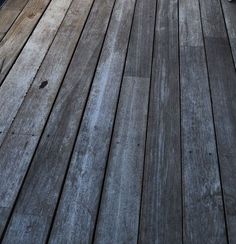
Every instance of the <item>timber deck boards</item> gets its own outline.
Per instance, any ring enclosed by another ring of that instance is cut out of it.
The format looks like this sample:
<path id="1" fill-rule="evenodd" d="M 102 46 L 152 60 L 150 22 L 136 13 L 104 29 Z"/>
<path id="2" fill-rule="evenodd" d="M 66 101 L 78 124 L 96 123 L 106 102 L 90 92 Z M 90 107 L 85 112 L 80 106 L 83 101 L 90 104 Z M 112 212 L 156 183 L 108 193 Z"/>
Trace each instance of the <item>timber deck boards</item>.
<path id="1" fill-rule="evenodd" d="M 171 244 L 175 243 L 200 244 L 236 244 L 236 43 L 236 3 L 223 0 L 7 0 L 0 9 L 0 243 L 8 243 L 144 243 Z"/>

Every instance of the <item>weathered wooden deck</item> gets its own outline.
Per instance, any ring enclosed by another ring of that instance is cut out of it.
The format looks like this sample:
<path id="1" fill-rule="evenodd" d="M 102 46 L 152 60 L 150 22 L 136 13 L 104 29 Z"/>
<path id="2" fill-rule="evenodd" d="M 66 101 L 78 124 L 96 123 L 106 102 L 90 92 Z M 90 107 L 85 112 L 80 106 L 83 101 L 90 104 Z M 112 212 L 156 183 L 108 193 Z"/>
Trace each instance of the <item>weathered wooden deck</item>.
<path id="1" fill-rule="evenodd" d="M 236 3 L 229 3 L 225 0 L 26 0 L 7 0 L 0 10 L 0 229 L 1 243 L 96 243 L 109 244 L 113 243 L 202 244 L 236 244 L 236 8 Z"/>

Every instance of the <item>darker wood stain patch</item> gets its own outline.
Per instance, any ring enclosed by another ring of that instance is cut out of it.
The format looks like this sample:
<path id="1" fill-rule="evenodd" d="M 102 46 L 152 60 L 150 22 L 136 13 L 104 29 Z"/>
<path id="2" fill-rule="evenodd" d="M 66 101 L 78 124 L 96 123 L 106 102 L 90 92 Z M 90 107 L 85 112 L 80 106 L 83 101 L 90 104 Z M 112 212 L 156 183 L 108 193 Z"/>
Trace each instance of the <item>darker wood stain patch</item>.
<path id="1" fill-rule="evenodd" d="M 40 84 L 39 89 L 42 89 L 47 86 L 48 82 L 49 81 L 44 81 Z"/>

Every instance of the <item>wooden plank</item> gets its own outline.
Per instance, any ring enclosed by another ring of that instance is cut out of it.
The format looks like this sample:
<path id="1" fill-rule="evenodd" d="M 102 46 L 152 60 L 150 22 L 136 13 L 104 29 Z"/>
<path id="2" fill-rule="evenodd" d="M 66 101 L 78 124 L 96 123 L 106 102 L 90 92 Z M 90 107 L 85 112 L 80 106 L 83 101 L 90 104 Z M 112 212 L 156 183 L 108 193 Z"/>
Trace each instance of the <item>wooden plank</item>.
<path id="1" fill-rule="evenodd" d="M 227 28 L 227 33 L 229 37 L 230 41 L 230 43 L 234 60 L 235 67 L 236 69 L 236 24 L 235 26 L 236 20 L 236 6 L 235 1 L 231 2 L 222 0 L 221 3 L 223 7 L 223 10 L 225 21 Z"/>
<path id="2" fill-rule="evenodd" d="M 153 39 L 156 2 L 152 0 L 138 0 L 136 5 L 126 64 L 122 85 L 115 125 L 111 146 L 101 204 L 95 235 L 95 243 L 137 243 L 139 222 L 142 182 L 146 134 L 147 117 L 152 57 Z"/>
<path id="3" fill-rule="evenodd" d="M 0 24 L 1 22 L 0 29 L 0 41 L 1 41 L 13 23 L 25 6 L 29 0 L 16 0 L 12 1 L 2 0 L 0 2 Z M 2 8 L 1 5 L 1 4 L 3 4 Z"/>
<path id="4" fill-rule="evenodd" d="M 42 243 L 44 242 L 50 227 L 64 177 L 76 137 L 78 128 L 89 91 L 108 24 L 114 3 L 114 0 L 96 0 L 94 4 L 88 19 L 67 73 L 43 134 L 20 194 L 4 239 L 5 242 L 18 242 L 23 239 L 25 242 Z M 9 170 L 17 164 L 17 172 L 9 177 L 9 183 L 2 175 L 2 179 L 6 184 L 6 191 L 8 191 L 7 184 L 11 184 L 12 181 L 17 182 L 13 192 L 9 195 L 8 199 L 2 207 L 0 216 L 7 215 L 14 201 L 23 177 L 31 160 L 35 148 L 39 139 L 39 135 L 35 136 L 36 140 L 31 142 L 32 135 L 18 135 L 17 140 L 21 142 L 17 146 L 14 140 L 14 136 L 9 136 L 6 140 L 0 152 L 0 154 L 8 155 L 7 161 Z M 28 139 L 27 148 L 22 148 L 22 141 L 27 142 Z M 27 157 L 23 158 L 20 154 L 22 151 L 26 151 Z M 77 8 L 81 9 L 81 15 L 84 10 L 79 3 Z M 14 153 L 11 148 L 16 148 Z M 28 226 L 34 226 L 30 230 Z M 74 5 L 71 9 L 75 10 Z"/>
<path id="5" fill-rule="evenodd" d="M 91 243 L 93 236 L 104 176 L 114 120 L 118 99 L 128 43 L 135 2 L 134 0 L 117 0 L 114 9 L 106 38 L 88 101 L 80 128 L 78 137 L 76 142 L 61 199 L 52 230 L 49 242 L 54 243 L 74 242 Z"/>
<path id="6" fill-rule="evenodd" d="M 8 75 L 0 90 L 0 130 L 3 134 L 7 132 L 29 88 L 32 83 L 41 64 L 53 40 L 71 2 L 71 0 L 67 1 L 53 0 L 50 5 L 48 9 L 45 13 L 31 37 L 22 51 L 15 64 Z"/>
<path id="7" fill-rule="evenodd" d="M 139 241 L 142 243 L 182 243 L 182 214 L 181 169 L 180 129 L 179 73 L 178 20 L 178 1 L 167 0 L 158 0 L 157 15 L 155 34 L 154 51 L 154 55 L 152 71 L 152 80 L 149 115 L 144 177 L 141 218 L 140 223 L 140 237 Z"/>
<path id="8" fill-rule="evenodd" d="M 36 135 L 41 135 L 43 129 L 60 86 L 66 72 L 81 33 L 89 13 L 94 0 L 73 0 L 70 8 L 58 31 L 56 36 L 38 71 L 28 92 L 12 124 L 10 132 L 15 134 Z M 63 52 L 58 51 L 63 49 Z"/>
<path id="9" fill-rule="evenodd" d="M 50 2 L 50 0 L 32 0 L 28 2 L 28 3 L 5 36 L 0 43 L 0 51 L 1 55 L 0 60 L 0 85 L 1 85 L 8 72 L 11 68 L 19 54 L 39 20 Z"/>
<path id="10" fill-rule="evenodd" d="M 191 0 L 190 1 L 182 0 L 180 2 L 180 54 L 181 116 L 182 158 L 183 186 L 183 226 L 184 228 L 183 233 L 184 243 L 227 243 L 225 223 L 220 179 L 212 113 L 207 70 L 203 43 L 199 9 L 198 2 Z"/>
<path id="11" fill-rule="evenodd" d="M 236 235 L 235 231 L 236 227 L 235 203 L 236 199 L 236 190 L 234 186 L 236 183 L 236 168 L 235 164 L 236 154 L 236 106 L 235 108 L 236 100 L 236 76 L 234 63 L 232 57 L 221 7 L 220 3 L 215 0 L 208 1 L 200 0 L 203 19 L 203 26 L 209 74 L 214 116 L 218 151 L 223 189 L 229 240 L 230 243 L 236 243 Z M 208 23 L 213 16 L 218 16 L 217 25 L 209 25 Z"/>
<path id="12" fill-rule="evenodd" d="M 149 92 L 150 78 L 132 77 L 124 76 L 123 82 L 115 129 L 108 164 L 100 211 L 97 224 L 95 239 L 95 243 L 137 243 L 139 223 L 139 216 L 141 196 L 143 168 L 145 145 L 146 126 Z"/>

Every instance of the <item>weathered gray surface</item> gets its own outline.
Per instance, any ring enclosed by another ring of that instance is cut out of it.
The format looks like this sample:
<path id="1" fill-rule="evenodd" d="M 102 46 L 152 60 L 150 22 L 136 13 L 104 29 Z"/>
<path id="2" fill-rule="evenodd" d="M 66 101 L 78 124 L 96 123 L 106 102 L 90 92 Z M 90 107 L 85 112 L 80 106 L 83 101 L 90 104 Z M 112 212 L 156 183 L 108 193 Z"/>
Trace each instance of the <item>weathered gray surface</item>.
<path id="1" fill-rule="evenodd" d="M 116 118 L 112 142 L 111 145 L 101 203 L 96 229 L 95 238 L 95 243 L 137 243 L 140 211 L 144 157 L 146 137 L 146 130 L 150 83 L 152 56 L 153 38 L 156 2 L 152 0 L 137 0 L 127 57 L 126 64 Z"/>
<path id="2" fill-rule="evenodd" d="M 1 22 L 0 29 L 0 41 L 1 41 L 15 20 L 24 8 L 27 3 L 30 0 L 18 0 L 10 1 L 0 0 L 0 24 Z"/>
<path id="3" fill-rule="evenodd" d="M 56 101 L 52 112 L 39 145 L 20 195 L 18 203 L 14 209 L 13 216 L 5 236 L 4 242 L 16 241 L 18 243 L 25 240 L 35 243 L 42 243 L 47 236 L 57 202 L 57 198 L 60 192 L 61 187 L 75 139 L 77 131 L 87 97 L 101 47 L 114 1 L 107 0 L 107 1 L 96 0 L 79 43 Z M 26 159 L 17 154 L 17 162 L 29 163 L 33 155 L 33 150 L 29 150 Z M 9 145 L 9 141 L 13 143 L 18 152 L 23 151 L 22 144 L 17 145 L 9 135 L 3 145 Z M 14 192 L 12 192 L 11 197 L 6 205 L 12 207 L 13 199 L 17 193 L 20 184 L 18 182 L 18 187 L 13 188 Z M 28 141 L 28 145 L 36 146 L 40 136 L 36 135 L 36 141 Z M 32 138 L 29 133 L 23 140 Z M 18 175 L 23 175 L 19 171 L 23 166 L 18 167 Z M 90 47 L 89 51 L 85 48 L 88 44 Z M 22 171 L 25 175 L 26 165 Z M 33 222 L 36 220 L 42 220 L 44 224 L 39 221 Z M 30 230 L 26 226 L 33 226 Z M 7 161 L 11 162 L 8 155 Z M 32 218 L 25 218 L 32 215 Z M 93 23 L 96 18 L 96 24 Z M 11 158 L 14 155 L 10 154 Z M 35 192 L 35 194 L 30 193 Z"/>
<path id="4" fill-rule="evenodd" d="M 98 208 L 109 148 L 115 114 L 122 76 L 131 25 L 134 10 L 135 0 L 117 0 L 114 9 L 106 38 L 95 76 L 83 119 L 82 121 L 77 140 L 73 153 L 68 174 L 51 234 L 50 243 L 64 243 L 67 241 L 71 243 L 76 243 L 78 239 L 83 243 L 90 243 L 92 240 Z"/>
<path id="5" fill-rule="evenodd" d="M 6 34 L 0 43 L 0 51 L 1 55 L 0 60 L 0 85 L 3 83 L 4 79 L 14 63 L 24 45 L 32 32 L 33 32 L 34 28 L 46 9 L 50 2 L 50 0 L 30 0 L 20 14 Z M 4 21 L 2 25 L 5 25 Z M 1 18 L 0 21 L 1 24 Z"/>
<path id="6" fill-rule="evenodd" d="M 236 174 L 236 100 L 236 74 L 235 70 L 236 30 L 236 5 L 225 0 L 136 0 L 113 0 L 9 0 L 0 11 L 0 67 L 3 84 L 0 88 L 0 242 L 9 243 L 114 243 L 205 243 L 234 244 L 236 240 L 236 192 L 235 188 Z"/>
<path id="7" fill-rule="evenodd" d="M 236 23 L 236 4 L 234 0 L 233 2 L 223 1 L 223 0 L 219 2 L 221 2 L 223 9 L 223 14 L 224 16 L 227 29 L 227 33 L 229 37 L 230 41 L 230 45 L 232 53 L 234 60 L 234 64 L 236 69 Z"/>
<path id="8" fill-rule="evenodd" d="M 210 85 L 211 90 L 216 134 L 220 167 L 221 172 L 224 200 L 226 210 L 226 214 L 229 239 L 230 243 L 236 243 L 236 192 L 236 176 L 236 124 L 236 75 L 235 68 L 231 53 L 221 7 L 219 2 L 214 0 L 209 1 L 205 0 L 200 0 L 202 12 L 203 26 L 206 51 L 207 56 Z M 215 16 L 218 16 L 217 24 L 213 29 L 213 25 L 209 25 L 210 19 Z M 229 31 L 233 35 L 235 30 L 229 27 Z M 207 13 L 204 9 L 208 9 Z M 236 20 L 235 16 L 233 20 Z M 225 14 L 227 15 L 227 10 Z"/>
<path id="9" fill-rule="evenodd" d="M 182 149 L 183 195 L 183 240 L 187 243 L 227 243 L 223 204 L 216 145 L 209 87 L 207 69 L 202 34 L 199 5 L 196 1 L 190 1 L 180 0 L 180 74 L 181 96 L 181 127 Z M 195 32 L 188 31 L 194 28 Z"/>
<path id="10" fill-rule="evenodd" d="M 154 56 L 152 68 L 151 95 L 149 108 L 148 129 L 145 162 L 141 216 L 140 233 L 140 242 L 145 244 L 148 239 L 148 243 L 181 243 L 182 239 L 182 217 L 181 194 L 181 183 L 180 132 L 179 75 L 178 40 L 178 6 L 177 1 L 167 0 L 159 0 L 157 7 L 157 16 L 155 32 L 154 51 Z"/>
<path id="11" fill-rule="evenodd" d="M 32 83 L 35 76 L 54 38 L 60 25 L 63 20 L 72 0 L 65 1 L 57 0 L 53 0 L 50 4 L 47 10 L 28 41 L 6 78 L 0 90 L 0 131 L 7 132 L 11 124 L 14 119 L 17 112 L 20 107 L 27 92 L 29 88 Z"/>

